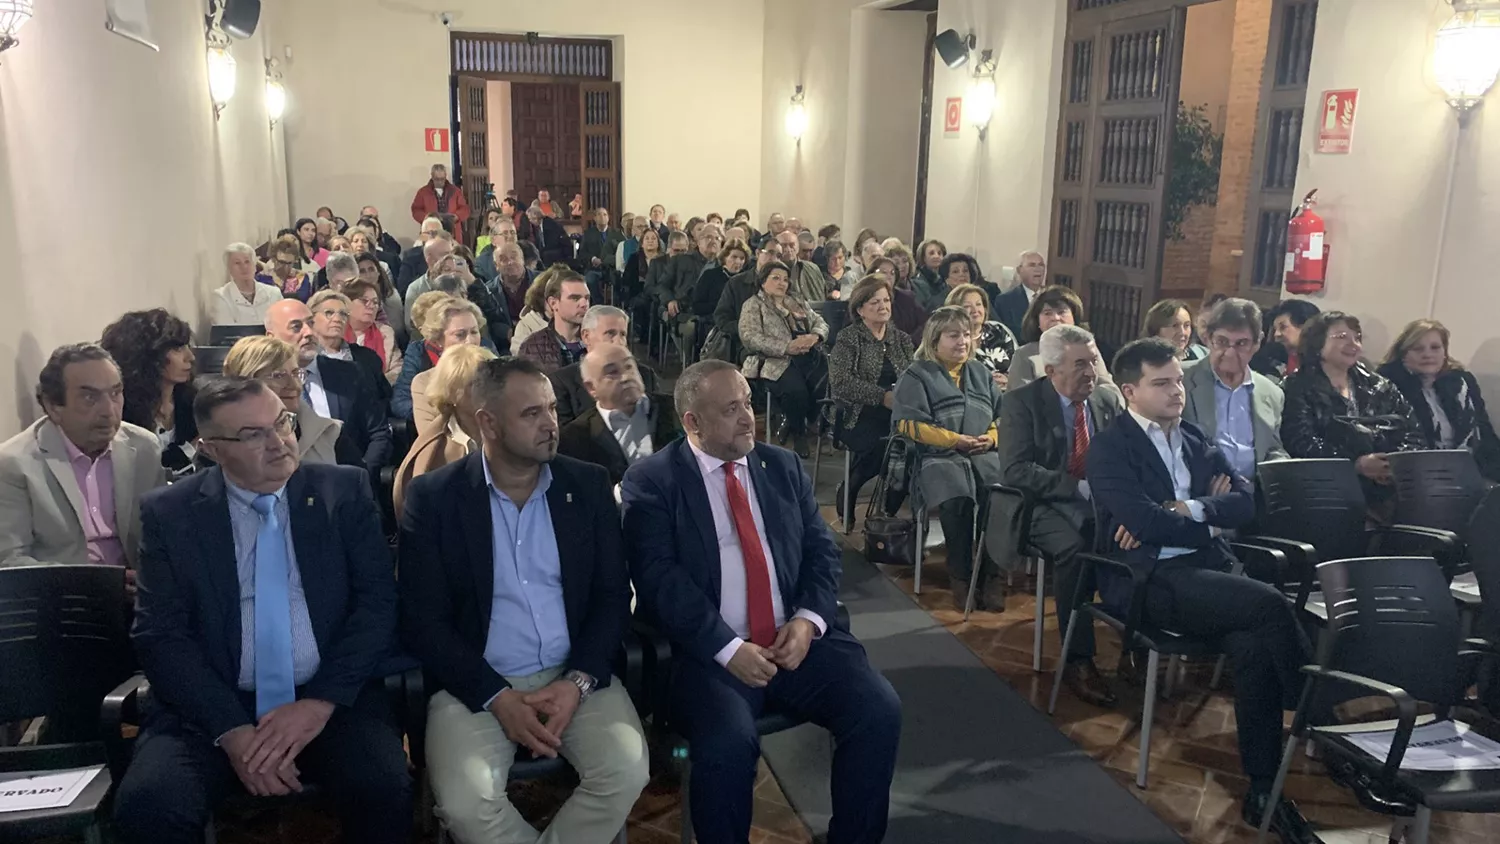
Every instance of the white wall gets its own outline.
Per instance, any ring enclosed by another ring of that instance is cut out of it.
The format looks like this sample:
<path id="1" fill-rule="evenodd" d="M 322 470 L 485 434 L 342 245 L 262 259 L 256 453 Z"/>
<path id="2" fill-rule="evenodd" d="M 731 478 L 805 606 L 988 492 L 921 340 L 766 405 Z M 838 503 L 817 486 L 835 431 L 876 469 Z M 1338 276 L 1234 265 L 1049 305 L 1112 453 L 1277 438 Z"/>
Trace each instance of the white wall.
<path id="1" fill-rule="evenodd" d="M 58 345 L 95 339 L 123 311 L 163 306 L 200 327 L 205 321 L 207 295 L 224 281 L 222 247 L 235 239 L 256 242 L 271 235 L 287 216 L 285 175 L 280 145 L 264 111 L 263 43 L 259 35 L 232 48 L 238 63 L 238 93 L 216 123 L 207 91 L 202 2 L 150 3 L 158 53 L 105 31 L 101 2 L 38 3 L 36 16 L 21 33 L 21 44 L 5 53 L 0 66 L 0 255 L 5 256 L 0 342 L 0 438 L 13 434 L 39 413 L 30 395 L 46 355 Z M 279 11 L 279 0 L 265 4 L 264 18 Z"/>
<path id="2" fill-rule="evenodd" d="M 1491 397 L 1500 393 L 1500 338 L 1496 331 L 1495 268 L 1500 265 L 1500 244 L 1493 232 L 1500 215 L 1500 114 L 1500 97 L 1493 93 L 1460 138 L 1455 116 L 1430 76 L 1433 35 L 1452 10 L 1442 3 L 1372 3 L 1361 0 L 1321 0 L 1306 113 L 1317 114 L 1323 90 L 1357 88 L 1361 91 L 1351 154 L 1315 155 L 1316 121 L 1307 120 L 1297 184 L 1298 197 L 1316 186 L 1331 245 L 1328 285 L 1323 295 L 1311 297 L 1321 308 L 1346 310 L 1362 318 L 1367 356 L 1379 359 L 1406 321 L 1431 314 L 1453 331 L 1452 353 L 1478 373 Z M 1456 165 L 1446 236 L 1441 232 L 1450 160 Z"/>
<path id="3" fill-rule="evenodd" d="M 962 34 L 974 29 L 977 35 L 977 50 L 988 48 L 995 50 L 997 101 L 985 140 L 981 141 L 975 128 L 966 124 L 957 139 L 944 138 L 943 126 L 945 98 L 966 95 L 976 57 L 964 67 L 953 71 L 938 63 L 934 85 L 926 228 L 927 236 L 944 240 L 951 251 L 971 251 L 997 282 L 1001 266 L 1013 264 L 1020 252 L 1031 249 L 1046 251 L 1048 245 L 1060 99 L 1062 49 L 1066 17 L 1064 0 L 940 0 L 937 30 L 956 29 Z"/>
<path id="4" fill-rule="evenodd" d="M 625 208 L 642 213 L 657 201 L 683 216 L 756 205 L 760 190 L 760 122 L 763 7 L 761 0 L 659 0 L 648 5 L 580 0 L 406 0 L 400 3 L 373 3 L 368 0 L 298 0 L 288 6 L 275 43 L 292 45 L 295 56 L 287 68 L 288 87 L 306 107 L 287 123 L 293 206 L 303 212 L 324 203 L 341 210 L 372 202 L 380 206 L 384 220 L 397 236 L 413 236 L 418 225 L 409 216 L 410 200 L 432 164 L 449 161 L 449 155 L 424 153 L 422 128 L 449 126 L 449 33 L 438 20 L 439 11 L 451 12 L 455 31 L 538 32 L 546 36 L 615 38 L 617 80 L 622 83 L 622 161 Z M 350 94 L 351 73 L 380 106 Z"/>
<path id="5" fill-rule="evenodd" d="M 488 135 L 487 139 L 489 158 L 488 165 L 489 179 L 493 184 L 497 201 L 506 196 L 508 191 L 514 188 L 513 123 L 511 97 L 511 82 L 493 80 L 486 83 L 486 99 Z"/>
<path id="6" fill-rule="evenodd" d="M 847 149 L 845 156 L 842 223 L 851 238 L 859 228 L 871 227 L 884 237 L 896 236 L 909 243 L 913 233 L 927 13 L 874 10 L 866 8 L 854 10 L 851 23 Z"/>

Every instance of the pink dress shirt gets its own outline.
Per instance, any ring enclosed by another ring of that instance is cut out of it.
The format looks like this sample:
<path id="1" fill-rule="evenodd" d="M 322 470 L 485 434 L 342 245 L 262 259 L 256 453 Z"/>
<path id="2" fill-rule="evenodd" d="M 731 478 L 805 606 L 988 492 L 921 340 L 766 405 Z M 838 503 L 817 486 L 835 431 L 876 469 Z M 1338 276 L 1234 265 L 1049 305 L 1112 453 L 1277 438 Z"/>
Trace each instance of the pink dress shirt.
<path id="1" fill-rule="evenodd" d="M 96 459 L 91 459 L 79 450 L 67 436 L 63 434 L 62 438 L 83 499 L 84 510 L 79 514 L 88 548 L 90 563 L 117 566 L 125 566 L 125 552 L 117 529 L 113 469 L 111 452 L 107 450 Z"/>

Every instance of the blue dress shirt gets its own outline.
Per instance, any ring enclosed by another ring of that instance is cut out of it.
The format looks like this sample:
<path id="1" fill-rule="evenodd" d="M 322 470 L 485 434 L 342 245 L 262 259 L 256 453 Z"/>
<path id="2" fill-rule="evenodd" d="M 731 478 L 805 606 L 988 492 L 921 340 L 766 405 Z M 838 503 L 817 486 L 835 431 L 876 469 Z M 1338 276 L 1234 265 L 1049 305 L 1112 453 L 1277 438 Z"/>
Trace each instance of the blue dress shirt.
<path id="1" fill-rule="evenodd" d="M 245 692 L 255 689 L 255 569 L 257 536 L 263 519 L 252 507 L 257 494 L 237 486 L 226 478 L 225 482 L 235 547 L 241 618 L 241 663 L 237 686 Z M 320 665 L 320 655 L 313 631 L 292 536 L 290 511 L 284 486 L 274 493 L 276 512 L 282 528 L 288 556 L 290 612 L 293 655 L 293 678 L 297 686 L 303 685 L 315 675 Z"/>
<path id="2" fill-rule="evenodd" d="M 1256 459 L 1252 410 L 1253 400 L 1253 381 L 1248 375 L 1240 386 L 1231 390 L 1215 375 L 1216 444 L 1225 455 L 1229 462 L 1243 478 L 1254 480 L 1256 471 Z"/>
<path id="3" fill-rule="evenodd" d="M 1183 455 L 1183 438 L 1180 426 L 1175 426 L 1169 434 L 1158 424 L 1138 414 L 1132 409 L 1130 413 L 1151 441 L 1173 481 L 1175 500 L 1185 502 L 1194 521 L 1203 522 L 1205 518 L 1204 504 L 1191 498 L 1191 474 Z M 1157 559 L 1167 559 L 1192 553 L 1194 549 L 1183 547 L 1161 547 Z"/>
<path id="4" fill-rule="evenodd" d="M 559 553 L 546 494 L 552 481 L 551 467 L 542 466 L 536 487 L 528 500 L 519 506 L 495 485 L 486 457 L 482 457 L 490 500 L 494 577 L 491 614 L 484 656 L 487 663 L 503 676 L 526 676 L 565 664 L 571 650 L 562 584 Z"/>

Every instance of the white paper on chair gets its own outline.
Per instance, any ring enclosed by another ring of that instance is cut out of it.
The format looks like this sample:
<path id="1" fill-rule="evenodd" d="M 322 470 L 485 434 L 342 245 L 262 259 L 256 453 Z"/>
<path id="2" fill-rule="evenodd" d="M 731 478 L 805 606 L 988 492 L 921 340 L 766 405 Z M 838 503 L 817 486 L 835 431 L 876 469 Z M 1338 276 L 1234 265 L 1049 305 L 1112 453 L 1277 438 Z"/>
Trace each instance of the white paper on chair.
<path id="1" fill-rule="evenodd" d="M 1440 771 L 1500 769 L 1500 743 L 1473 731 L 1469 725 L 1451 720 L 1432 723 L 1415 728 L 1400 766 L 1402 770 L 1421 771 Z M 1395 730 L 1343 734 L 1349 741 L 1376 759 L 1384 761 L 1387 757 L 1395 735 Z"/>
<path id="2" fill-rule="evenodd" d="M 67 807 L 103 769 L 103 765 L 86 768 L 55 772 L 43 775 L 0 781 L 0 812 L 10 812 Z"/>

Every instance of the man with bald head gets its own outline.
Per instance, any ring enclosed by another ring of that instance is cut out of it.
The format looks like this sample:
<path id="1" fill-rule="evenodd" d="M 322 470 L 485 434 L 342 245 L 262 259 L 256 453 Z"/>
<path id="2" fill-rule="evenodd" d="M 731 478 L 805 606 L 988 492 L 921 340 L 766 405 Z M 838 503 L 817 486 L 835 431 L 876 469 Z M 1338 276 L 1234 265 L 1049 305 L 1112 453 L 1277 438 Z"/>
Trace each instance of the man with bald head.
<path id="1" fill-rule="evenodd" d="M 441 275 L 454 272 L 455 267 L 451 259 L 455 248 L 454 239 L 446 232 L 438 229 L 423 246 L 423 254 L 427 269 L 426 273 L 413 281 L 404 294 L 404 301 L 406 324 L 411 326 L 413 319 L 413 307 L 418 297 L 432 289 L 431 280 Z"/>
<path id="2" fill-rule="evenodd" d="M 381 402 L 360 367 L 354 363 L 320 356 L 320 346 L 313 327 L 312 313 L 306 304 L 296 299 L 285 299 L 272 305 L 268 311 L 265 323 L 267 334 L 290 344 L 297 349 L 303 388 L 302 400 L 323 417 L 342 420 L 346 430 L 364 455 L 363 465 L 370 471 L 372 480 L 377 479 L 391 452 L 391 433 Z"/>
<path id="3" fill-rule="evenodd" d="M 440 216 L 433 214 L 422 221 L 417 241 L 412 247 L 401 253 L 400 267 L 396 281 L 397 290 L 404 295 L 414 280 L 427 272 L 424 250 L 424 245 L 438 233 L 444 231 L 443 222 Z"/>
<path id="4" fill-rule="evenodd" d="M 642 370 L 628 346 L 611 343 L 594 348 L 579 364 L 584 385 L 595 404 L 561 429 L 559 453 L 602 466 L 608 471 L 612 483 L 618 484 L 630 466 L 664 447 L 682 434 L 671 396 L 652 396 L 647 391 Z"/>
<path id="5" fill-rule="evenodd" d="M 1032 301 L 1046 284 L 1047 274 L 1046 258 L 1038 251 L 1026 251 L 1019 256 L 1016 268 L 1017 283 L 1014 288 L 994 298 L 991 309 L 995 319 L 1004 323 L 1018 339 L 1022 334 L 1022 323 Z"/>
<path id="6" fill-rule="evenodd" d="M 585 357 L 606 345 L 628 346 L 630 319 L 625 311 L 609 305 L 593 305 L 586 311 L 580 330 L 580 338 L 585 350 Z M 583 371 L 583 359 L 559 369 L 549 375 L 556 393 L 558 422 L 560 427 L 565 427 L 594 405 L 592 394 L 586 387 Z M 637 364 L 647 396 L 653 394 L 657 384 L 656 374 L 647 365 Z"/>
<path id="7" fill-rule="evenodd" d="M 809 261 L 801 259 L 801 244 L 798 234 L 783 225 L 783 230 L 774 236 L 773 242 L 781 262 L 786 264 L 790 270 L 788 291 L 813 306 L 826 300 L 833 289 L 822 271 L 814 264 Z"/>

